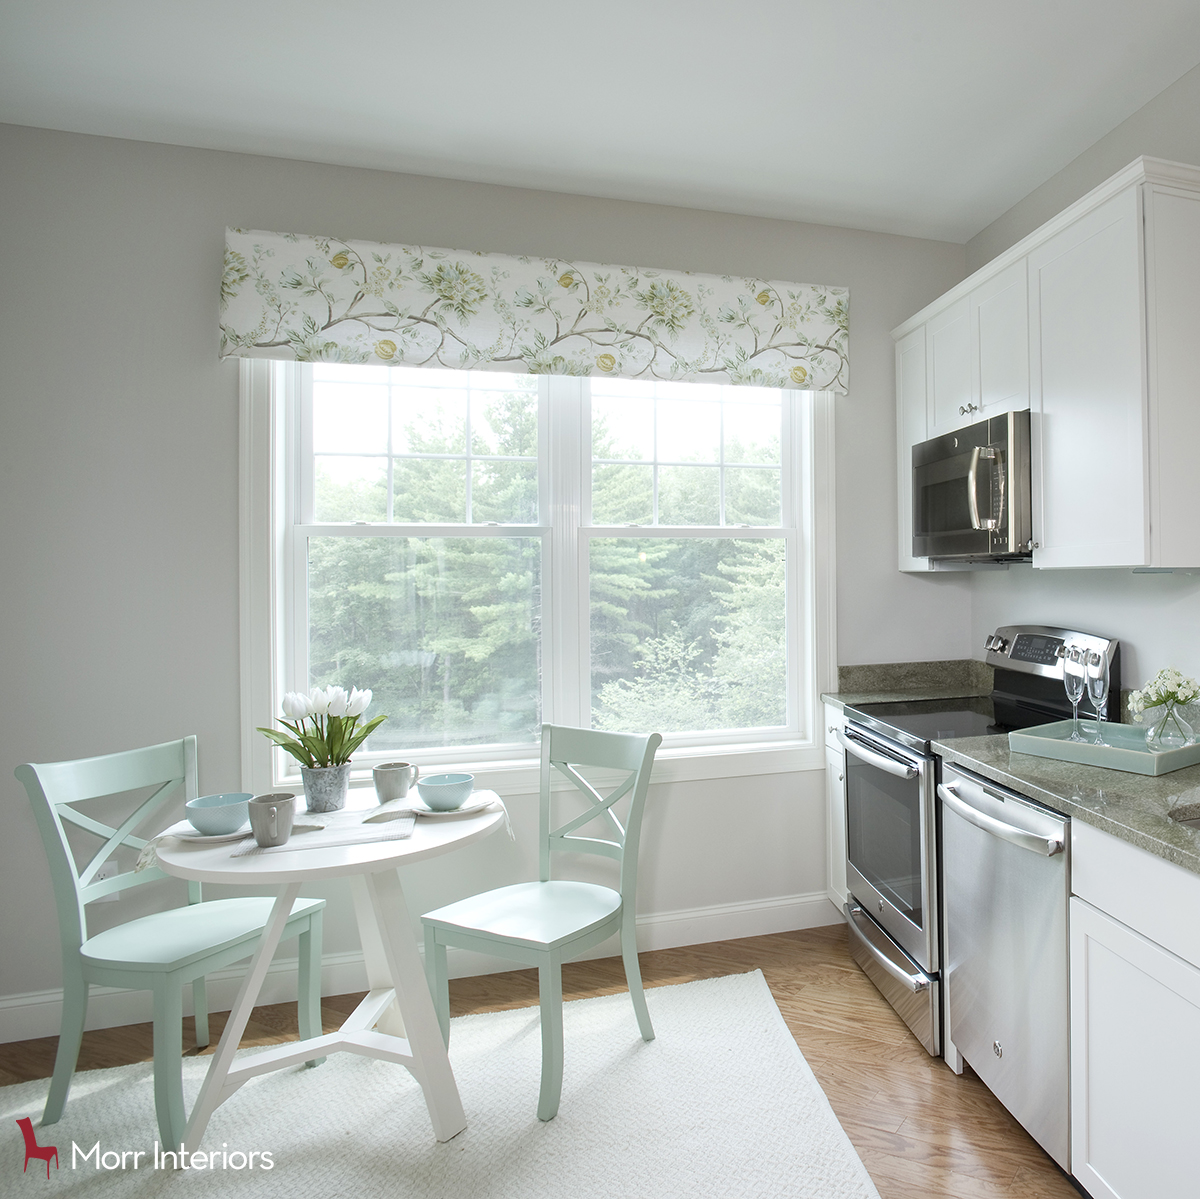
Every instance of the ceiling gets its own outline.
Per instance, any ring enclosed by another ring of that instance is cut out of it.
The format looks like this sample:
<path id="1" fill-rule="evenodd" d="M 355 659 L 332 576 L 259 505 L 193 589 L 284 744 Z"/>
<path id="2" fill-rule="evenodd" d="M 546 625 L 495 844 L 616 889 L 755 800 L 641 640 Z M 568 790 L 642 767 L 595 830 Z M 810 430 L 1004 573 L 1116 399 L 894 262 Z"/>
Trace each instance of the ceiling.
<path id="1" fill-rule="evenodd" d="M 772 0 L 617 0 L 587 5 L 566 0 L 340 0 L 0 0 L 0 122 L 829 224 L 964 242 L 1200 61 L 1200 5 L 1194 0 Z"/>

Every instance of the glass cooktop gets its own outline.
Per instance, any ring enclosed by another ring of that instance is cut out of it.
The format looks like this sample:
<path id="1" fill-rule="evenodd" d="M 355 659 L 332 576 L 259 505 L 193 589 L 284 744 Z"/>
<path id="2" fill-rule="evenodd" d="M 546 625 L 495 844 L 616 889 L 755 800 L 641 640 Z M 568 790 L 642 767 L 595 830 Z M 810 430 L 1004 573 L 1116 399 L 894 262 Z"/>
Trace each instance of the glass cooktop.
<path id="1" fill-rule="evenodd" d="M 948 699 L 862 704 L 845 707 L 846 716 L 909 744 L 918 741 L 926 745 L 911 747 L 927 749 L 928 742 L 1009 732 L 1009 726 L 996 724 L 992 699 L 988 696 Z"/>

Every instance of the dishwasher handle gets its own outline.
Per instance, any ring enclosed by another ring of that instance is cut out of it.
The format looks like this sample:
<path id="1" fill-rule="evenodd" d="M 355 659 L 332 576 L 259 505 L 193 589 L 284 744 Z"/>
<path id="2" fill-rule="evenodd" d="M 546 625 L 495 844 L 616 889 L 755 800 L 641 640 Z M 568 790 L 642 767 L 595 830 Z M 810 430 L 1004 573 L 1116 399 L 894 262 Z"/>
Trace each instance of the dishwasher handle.
<path id="1" fill-rule="evenodd" d="M 944 804 L 959 816 L 981 830 L 1019 847 L 1050 858 L 1064 851 L 1064 843 L 1062 839 L 1041 835 L 1017 828 L 977 809 L 965 801 L 951 785 L 939 784 L 937 791 Z"/>
<path id="2" fill-rule="evenodd" d="M 856 757 L 888 773 L 904 779 L 913 779 L 920 773 L 917 767 L 894 759 L 870 749 L 856 738 L 848 735 L 840 728 L 836 735 L 844 750 Z"/>

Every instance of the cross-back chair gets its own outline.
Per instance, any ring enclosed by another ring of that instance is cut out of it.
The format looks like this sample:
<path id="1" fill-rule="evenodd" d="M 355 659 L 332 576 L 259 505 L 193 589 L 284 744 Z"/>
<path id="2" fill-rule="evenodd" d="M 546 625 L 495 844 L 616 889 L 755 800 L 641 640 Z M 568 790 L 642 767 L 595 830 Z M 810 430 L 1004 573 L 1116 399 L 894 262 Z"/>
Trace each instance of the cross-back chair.
<path id="1" fill-rule="evenodd" d="M 182 990 L 191 983 L 198 1046 L 209 1044 L 208 1009 L 204 975 L 251 956 L 272 908 L 273 898 L 250 897 L 203 902 L 199 882 L 188 882 L 188 905 L 145 915 L 88 937 L 86 905 L 110 895 L 169 877 L 157 867 L 126 871 L 101 879 L 98 874 L 122 847 L 140 852 L 148 842 L 133 832 L 183 787 L 185 801 L 197 795 L 197 742 L 195 736 L 159 745 L 80 760 L 18 766 L 14 774 L 26 787 L 46 852 L 59 919 L 63 968 L 63 1011 L 56 1060 L 42 1125 L 52 1125 L 62 1116 L 80 1048 L 91 984 L 152 991 L 155 1102 L 161 1140 L 166 1147 L 181 1143 L 186 1123 L 182 1089 Z M 320 978 L 323 899 L 297 899 L 283 936 L 299 936 L 299 1021 L 301 1038 L 321 1036 Z M 150 789 L 154 791 L 114 828 L 74 806 L 88 800 Z M 66 834 L 71 825 L 101 839 L 100 848 L 81 869 Z"/>
<path id="2" fill-rule="evenodd" d="M 561 1095 L 563 1062 L 561 966 L 618 932 L 628 987 L 642 1037 L 649 1042 L 654 1035 L 641 980 L 635 938 L 635 903 L 639 840 L 647 788 L 660 734 L 633 735 L 542 725 L 540 779 L 540 881 L 506 886 L 459 901 L 423 915 L 427 969 L 443 1036 L 449 1044 L 449 1001 L 446 947 L 451 945 L 538 966 L 539 981 L 542 1063 L 538 1118 L 547 1122 L 557 1114 Z M 619 890 L 592 883 L 551 879 L 551 854 L 560 851 L 601 855 L 617 860 L 620 870 Z M 587 810 L 555 828 L 552 824 L 552 782 L 556 772 L 570 781 L 587 802 Z M 624 781 L 604 797 L 575 768 L 583 766 L 629 771 Z M 577 831 L 598 818 L 605 824 L 605 836 L 580 836 Z M 631 796 L 624 827 L 612 807 L 627 795 Z"/>

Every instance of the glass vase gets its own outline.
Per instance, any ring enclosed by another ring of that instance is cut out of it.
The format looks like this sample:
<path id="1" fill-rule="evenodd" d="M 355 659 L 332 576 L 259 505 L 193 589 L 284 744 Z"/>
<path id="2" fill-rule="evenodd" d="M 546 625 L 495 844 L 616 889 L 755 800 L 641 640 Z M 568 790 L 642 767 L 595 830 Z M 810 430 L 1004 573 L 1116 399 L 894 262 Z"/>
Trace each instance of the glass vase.
<path id="1" fill-rule="evenodd" d="M 1158 710 L 1160 714 L 1144 735 L 1148 748 L 1153 752 L 1162 752 L 1192 744 L 1197 739 L 1190 724 L 1185 720 L 1175 704 L 1170 704 Z"/>

